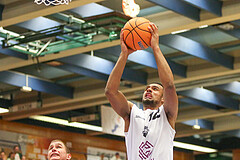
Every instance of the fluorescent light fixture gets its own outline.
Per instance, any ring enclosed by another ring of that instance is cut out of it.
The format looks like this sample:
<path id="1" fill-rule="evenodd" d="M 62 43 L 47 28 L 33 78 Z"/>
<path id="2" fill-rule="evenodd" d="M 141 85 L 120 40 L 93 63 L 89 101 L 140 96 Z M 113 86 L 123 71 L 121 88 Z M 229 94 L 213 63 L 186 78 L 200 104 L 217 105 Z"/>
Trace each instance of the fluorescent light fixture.
<path id="1" fill-rule="evenodd" d="M 20 90 L 24 92 L 31 92 L 32 90 L 32 88 L 28 86 L 28 75 L 26 75 L 26 86 L 22 86 L 22 88 Z"/>
<path id="2" fill-rule="evenodd" d="M 184 142 L 177 142 L 175 141 L 173 142 L 175 147 L 186 149 L 191 150 L 202 152 L 209 153 L 217 152 L 217 150 L 212 148 L 200 146 L 192 144 L 182 143 Z"/>
<path id="3" fill-rule="evenodd" d="M 191 29 L 182 29 L 184 30 L 180 30 L 172 32 L 170 33 L 172 34 L 176 34 L 186 32 L 190 30 Z"/>
<path id="4" fill-rule="evenodd" d="M 32 90 L 32 88 L 27 86 L 22 86 L 20 90 L 24 92 L 31 92 Z"/>
<path id="5" fill-rule="evenodd" d="M 29 118 L 41 121 L 53 123 L 63 125 L 72 127 L 85 129 L 90 130 L 96 131 L 100 132 L 103 131 L 102 127 L 91 125 L 83 123 L 75 122 L 69 122 L 69 121 L 57 118 L 55 118 L 47 116 L 32 116 Z"/>
<path id="6" fill-rule="evenodd" d="M 24 38 L 24 36 L 22 37 L 23 36 L 19 37 L 21 35 L 17 33 L 16 33 L 6 30 L 2 27 L 0 27 L 0 32 L 5 34 L 9 34 L 11 36 L 22 38 Z"/>
<path id="7" fill-rule="evenodd" d="M 192 128 L 198 130 L 202 128 L 197 124 L 196 124 L 192 126 Z"/>
<path id="8" fill-rule="evenodd" d="M 1 108 L 0 106 L 0 113 L 5 113 L 9 112 L 9 110 L 4 108 Z"/>
<path id="9" fill-rule="evenodd" d="M 15 45 L 12 47 L 20 50 L 27 51 L 27 49 L 21 46 Z"/>
<path id="10" fill-rule="evenodd" d="M 203 26 L 199 26 L 199 28 L 207 28 L 209 26 L 207 25 L 201 25 Z"/>
<path id="11" fill-rule="evenodd" d="M 195 123 L 192 127 L 192 128 L 197 130 L 201 129 L 200 125 L 198 123 L 198 118 L 197 120 L 196 118 Z"/>
<path id="12" fill-rule="evenodd" d="M 39 51 L 37 50 L 29 49 L 29 50 L 26 48 L 21 46 L 15 45 L 14 44 L 13 48 L 24 51 L 28 51 L 32 53 L 36 53 L 35 54 Z"/>

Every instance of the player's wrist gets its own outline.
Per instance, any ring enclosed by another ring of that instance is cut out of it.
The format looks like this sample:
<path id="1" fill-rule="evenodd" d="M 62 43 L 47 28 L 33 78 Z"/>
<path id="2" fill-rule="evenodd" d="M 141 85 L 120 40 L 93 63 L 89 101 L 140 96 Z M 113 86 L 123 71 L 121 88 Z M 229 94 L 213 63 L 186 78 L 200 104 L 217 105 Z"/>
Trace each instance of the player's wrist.
<path id="1" fill-rule="evenodd" d="M 160 48 L 159 45 L 155 45 L 151 46 L 153 50 L 153 51 L 157 51 L 161 49 Z"/>
<path id="2" fill-rule="evenodd" d="M 122 51 L 120 54 L 121 57 L 124 58 L 128 58 L 129 53 L 126 51 Z"/>

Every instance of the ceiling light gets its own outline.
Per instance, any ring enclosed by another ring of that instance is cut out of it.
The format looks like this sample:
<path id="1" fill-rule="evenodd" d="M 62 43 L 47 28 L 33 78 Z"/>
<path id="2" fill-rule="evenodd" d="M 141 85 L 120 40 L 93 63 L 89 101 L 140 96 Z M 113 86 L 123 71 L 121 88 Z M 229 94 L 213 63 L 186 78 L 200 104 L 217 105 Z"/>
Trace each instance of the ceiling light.
<path id="1" fill-rule="evenodd" d="M 228 30 L 226 31 L 233 30 L 234 29 L 234 25 L 230 23 L 227 23 L 223 24 L 217 25 L 217 27 L 223 30 Z"/>
<path id="2" fill-rule="evenodd" d="M 20 90 L 24 92 L 31 92 L 32 90 L 32 88 L 28 86 L 28 75 L 26 75 L 26 86 L 22 86 L 22 88 Z"/>
<path id="3" fill-rule="evenodd" d="M 194 122 L 196 122 L 192 127 L 192 128 L 197 130 L 201 129 L 200 125 L 198 123 L 198 119 L 196 119 L 196 121 Z"/>
<path id="4" fill-rule="evenodd" d="M 20 36 L 20 34 L 16 33 L 6 30 L 2 27 L 0 27 L 0 32 L 6 34 L 10 35 L 11 36 L 21 38 L 25 38 L 25 36 Z"/>
<path id="5" fill-rule="evenodd" d="M 29 50 L 25 47 L 20 46 L 16 45 L 15 45 L 12 47 L 18 50 L 27 51 L 28 51 L 32 53 L 36 53 L 35 54 L 39 51 L 37 50 L 29 49 Z"/>
<path id="6" fill-rule="evenodd" d="M 9 112 L 9 110 L 4 108 L 1 108 L 0 106 L 0 113 L 5 113 Z"/>
<path id="7" fill-rule="evenodd" d="M 69 122 L 69 121 L 57 118 L 55 118 L 47 116 L 32 116 L 29 118 L 41 121 L 53 123 L 62 125 L 67 126 L 78 128 L 90 130 L 101 132 L 103 130 L 102 127 L 91 125 L 83 123 L 75 122 Z"/>
<path id="8" fill-rule="evenodd" d="M 199 28 L 207 28 L 209 26 L 207 25 L 201 25 L 203 26 L 199 26 Z"/>
<path id="9" fill-rule="evenodd" d="M 191 29 L 182 29 L 184 30 L 180 30 L 172 32 L 170 33 L 172 34 L 176 34 L 186 32 L 190 30 Z"/>
<path id="10" fill-rule="evenodd" d="M 22 86 L 20 90 L 24 92 L 31 92 L 32 90 L 32 88 L 27 86 Z"/>
<path id="11" fill-rule="evenodd" d="M 202 128 L 200 126 L 195 124 L 195 126 L 194 124 L 192 128 L 198 130 Z"/>
<path id="12" fill-rule="evenodd" d="M 175 147 L 180 148 L 191 150 L 202 152 L 206 153 L 210 153 L 217 152 L 217 150 L 212 148 L 200 146 L 192 144 L 182 143 L 184 142 L 177 142 L 175 141 L 173 142 Z"/>

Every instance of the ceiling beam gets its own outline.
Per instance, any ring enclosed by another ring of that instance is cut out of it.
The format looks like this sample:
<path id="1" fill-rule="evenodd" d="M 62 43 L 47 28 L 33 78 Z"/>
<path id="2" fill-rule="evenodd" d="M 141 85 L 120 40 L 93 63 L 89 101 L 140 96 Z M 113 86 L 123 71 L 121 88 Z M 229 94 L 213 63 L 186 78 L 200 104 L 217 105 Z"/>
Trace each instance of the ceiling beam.
<path id="1" fill-rule="evenodd" d="M 183 16 L 177 14 L 173 12 L 162 12 L 151 15 L 146 16 L 144 17 L 153 22 L 158 26 L 159 26 L 159 35 L 165 35 L 175 31 L 183 30 L 188 29 L 195 29 L 201 27 L 199 26 L 208 25 L 208 26 L 225 23 L 232 21 L 239 20 L 240 14 L 240 10 L 236 9 L 240 7 L 240 2 L 234 2 L 236 3 L 225 5 L 223 5 L 222 10 L 222 17 L 215 17 L 211 16 L 208 12 L 201 12 L 201 21 L 197 22 Z"/>
<path id="2" fill-rule="evenodd" d="M 154 53 L 149 52 L 146 50 L 139 50 L 129 55 L 128 60 L 142 65 L 147 66 L 152 68 L 157 69 L 157 67 L 154 55 L 152 54 Z M 176 63 L 175 62 L 168 59 L 167 60 L 169 64 L 171 69 L 172 69 L 173 73 L 182 77 L 186 77 L 186 73 L 187 67 L 183 65 Z M 118 57 L 120 55 L 121 51 L 121 50 L 120 46 L 116 46 L 112 47 L 106 48 L 99 50 L 95 51 L 98 52 L 102 54 L 110 54 L 114 55 Z"/>
<path id="3" fill-rule="evenodd" d="M 80 55 L 71 56 L 64 58 L 58 59 L 58 61 L 81 67 L 96 72 L 107 75 L 111 75 L 110 74 L 115 65 L 116 64 L 112 62 L 98 57 L 84 54 L 80 54 Z M 126 67 L 125 68 L 122 77 L 123 79 L 132 81 L 137 82 L 142 84 L 146 84 L 147 82 L 147 74 L 148 73 L 130 69 Z"/>
<path id="4" fill-rule="evenodd" d="M 240 26 L 240 20 L 234 20 L 236 21 L 232 21 L 232 23 L 237 25 Z"/>
<path id="5" fill-rule="evenodd" d="M 1 72 L 0 73 L 0 78 L 1 76 L 0 82 L 20 87 L 25 86 L 26 86 L 26 80 L 28 80 L 28 86 L 32 88 L 34 90 L 51 94 L 62 96 L 69 98 L 73 98 L 73 88 L 65 86 L 59 85 L 55 83 L 48 81 L 47 81 L 30 76 L 26 77 L 27 75 L 11 71 L 3 71 Z"/>
<path id="6" fill-rule="evenodd" d="M 66 50 L 61 51 L 57 54 L 51 54 L 41 57 L 39 57 L 39 61 L 42 62 L 53 60 L 60 58 L 67 57 L 67 56 L 76 55 L 82 53 L 89 52 L 93 50 L 101 49 L 106 47 L 118 45 L 119 44 L 119 40 L 113 40 L 115 41 L 111 41 L 100 43 L 95 44 L 84 47 L 80 47 Z M 9 58 L 4 58 L 0 59 L 0 71 L 12 69 L 30 65 L 36 63 L 30 59 L 23 61 L 23 60 L 11 57 Z"/>
<path id="7" fill-rule="evenodd" d="M 195 105 L 208 108 L 212 109 L 217 110 L 218 108 L 216 105 L 212 104 L 202 101 L 191 98 L 180 98 L 179 101 L 194 105 Z"/>
<path id="8" fill-rule="evenodd" d="M 200 8 L 212 13 L 218 16 L 222 16 L 222 4 L 223 2 L 219 0 L 210 1 L 208 0 L 184 0 L 182 1 L 188 2 L 188 3 Z"/>
<path id="9" fill-rule="evenodd" d="M 222 132 L 233 130 L 239 129 L 240 127 L 240 121 L 239 117 L 235 117 L 231 118 L 227 117 L 221 117 L 221 118 L 215 121 L 214 122 L 214 130 L 197 130 L 189 129 L 179 130 L 176 135 L 176 138 L 186 137 L 191 136 L 197 134 L 202 135 L 206 134 L 210 134 Z M 230 124 L 232 125 L 229 125 Z"/>
<path id="10" fill-rule="evenodd" d="M 159 6 L 154 6 L 146 8 L 141 9 L 139 14 L 137 15 L 140 17 L 144 17 L 149 15 L 156 14 L 162 12 L 167 11 L 167 9 L 158 5 Z"/>
<path id="11" fill-rule="evenodd" d="M 224 112 L 219 111 L 205 108 L 201 107 L 189 107 L 186 109 L 179 108 L 179 112 L 178 117 L 176 122 L 179 123 L 186 121 L 192 120 L 195 119 L 206 119 L 211 118 L 216 116 L 217 117 L 223 116 Z"/>
<path id="12" fill-rule="evenodd" d="M 221 133 L 225 134 L 236 137 L 240 138 L 240 129 L 236 130 L 234 130 L 223 132 Z"/>
<path id="13" fill-rule="evenodd" d="M 203 88 L 195 88 L 190 90 L 182 91 L 178 92 L 178 94 L 189 97 L 193 99 L 194 99 L 208 103 L 215 105 L 225 107 L 223 108 L 228 108 L 238 110 L 239 108 L 239 101 L 223 95 L 219 94 Z"/>
<path id="14" fill-rule="evenodd" d="M 236 82 L 232 82 L 227 84 L 218 85 L 214 86 L 214 88 L 218 88 L 225 91 L 235 94 L 240 95 L 240 82 L 234 81 Z"/>
<path id="15" fill-rule="evenodd" d="M 230 35 L 239 39 L 240 39 L 240 29 L 234 29 L 232 30 L 221 30 L 224 32 Z"/>
<path id="16" fill-rule="evenodd" d="M 181 1 L 177 0 L 160 0 L 162 1 L 156 0 L 146 0 L 148 1 L 156 4 L 166 8 L 173 11 L 174 12 L 178 13 L 192 19 L 196 21 L 200 21 L 200 9 L 197 8 Z"/>
<path id="17" fill-rule="evenodd" d="M 240 110 L 226 111 L 220 111 L 208 109 L 200 107 L 196 107 L 194 108 L 190 108 L 187 110 L 183 110 L 182 112 L 180 107 L 180 109 L 177 120 L 176 122 L 179 123 L 181 122 L 190 120 L 195 119 L 202 119 L 215 118 L 219 118 L 227 116 L 239 114 L 240 112 Z"/>
<path id="18" fill-rule="evenodd" d="M 50 28 L 57 26 L 58 26 L 62 25 L 56 21 L 43 17 L 38 17 L 33 19 L 20 23 L 19 23 L 15 25 L 32 31 L 38 31 Z"/>
<path id="19" fill-rule="evenodd" d="M 4 8 L 4 7 L 5 6 L 0 4 L 0 22 L 2 20 L 2 16 Z"/>
<path id="20" fill-rule="evenodd" d="M 79 15 L 79 16 L 84 18 L 89 17 L 95 16 L 108 13 L 113 12 L 113 10 L 104 6 L 100 5 L 96 3 L 91 3 L 75 8 L 71 9 L 70 12 L 73 12 L 75 14 Z"/>
<path id="21" fill-rule="evenodd" d="M 81 67 L 76 66 L 68 64 L 63 64 L 65 65 L 57 66 L 55 67 L 63 70 L 70 71 L 70 72 L 82 75 L 93 78 L 102 80 L 107 81 L 108 77 L 108 75 L 102 74 L 98 72 L 92 71 L 88 69 Z"/>
<path id="22" fill-rule="evenodd" d="M 4 50 L 1 46 L 0 48 L 0 53 L 10 56 L 11 56 L 25 60 L 29 59 L 28 58 L 28 55 L 23 53 L 19 52 L 9 49 L 5 48 Z"/>
<path id="23" fill-rule="evenodd" d="M 233 69 L 233 57 L 226 55 L 223 54 L 214 49 L 207 47 L 200 43 L 185 37 L 178 35 L 166 35 L 164 36 L 160 36 L 160 42 L 165 45 L 183 52 L 191 55 L 208 61 L 216 64 L 221 65 L 228 68 Z"/>

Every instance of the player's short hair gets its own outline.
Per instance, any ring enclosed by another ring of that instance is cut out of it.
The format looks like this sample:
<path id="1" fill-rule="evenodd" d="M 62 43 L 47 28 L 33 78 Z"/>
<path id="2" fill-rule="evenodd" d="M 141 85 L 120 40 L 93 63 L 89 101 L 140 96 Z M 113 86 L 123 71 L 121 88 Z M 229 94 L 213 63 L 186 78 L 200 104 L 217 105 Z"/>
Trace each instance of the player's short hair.
<path id="1" fill-rule="evenodd" d="M 64 146 L 66 150 L 66 153 L 69 154 L 70 154 L 70 150 L 69 149 L 62 140 L 56 139 L 54 140 L 52 140 L 50 144 L 54 142 L 61 142 Z"/>
<path id="2" fill-rule="evenodd" d="M 14 145 L 13 147 L 13 151 L 14 150 L 18 147 L 20 151 L 21 149 L 19 145 Z"/>
<path id="3" fill-rule="evenodd" d="M 148 84 L 157 84 L 163 87 L 162 83 L 158 82 L 152 82 Z"/>

